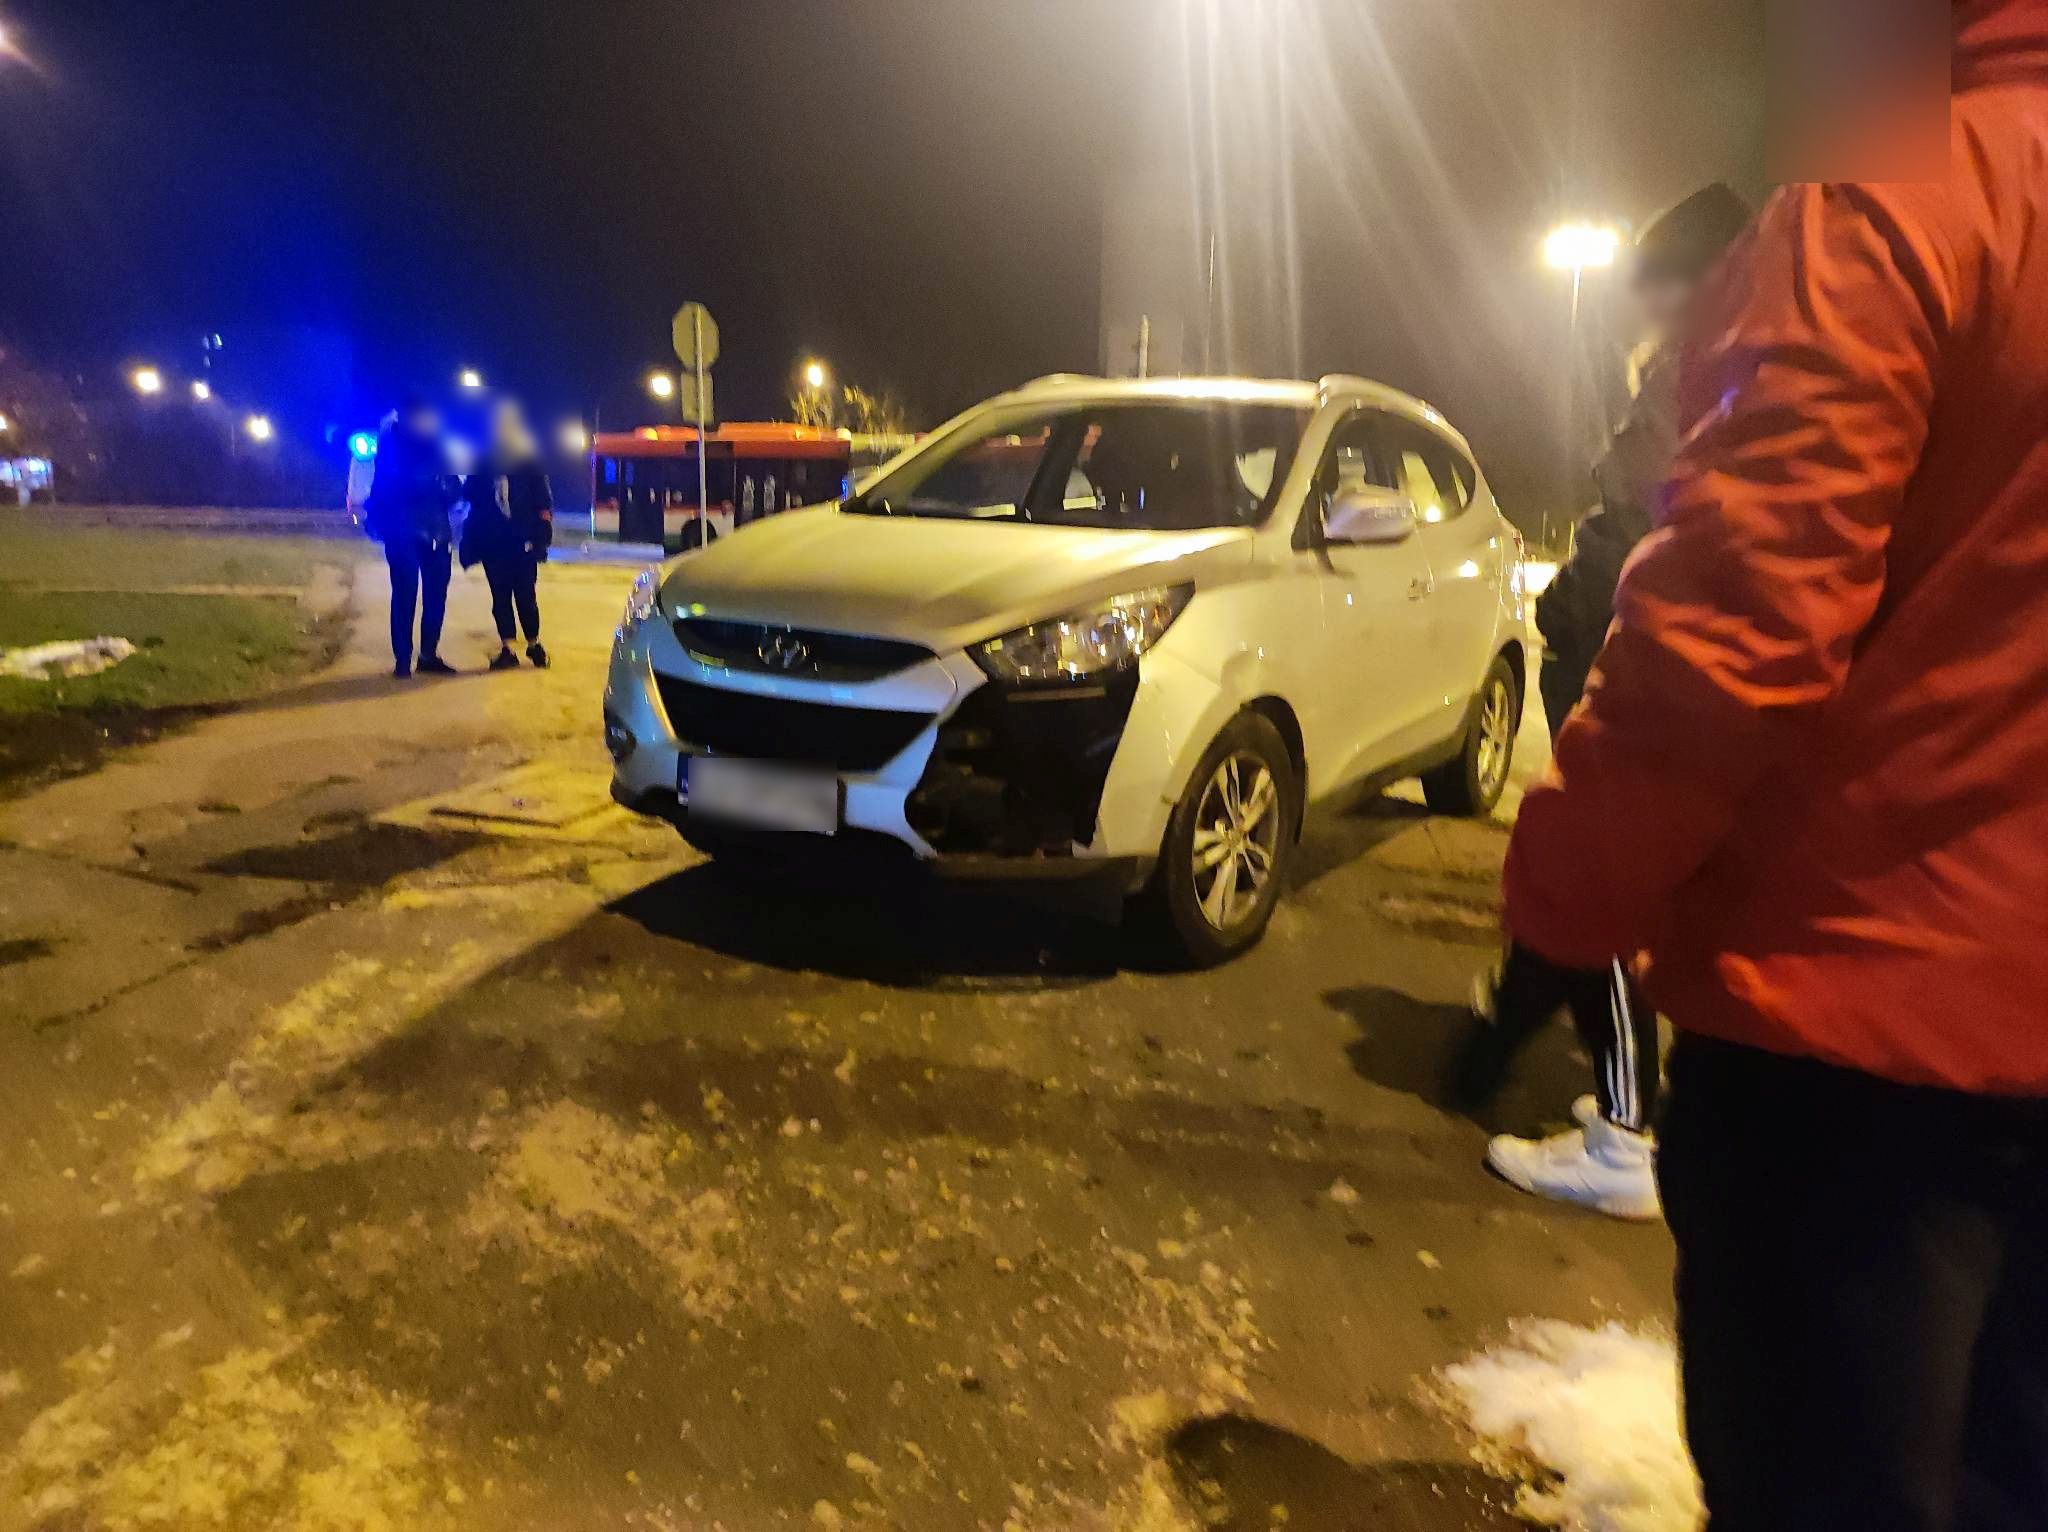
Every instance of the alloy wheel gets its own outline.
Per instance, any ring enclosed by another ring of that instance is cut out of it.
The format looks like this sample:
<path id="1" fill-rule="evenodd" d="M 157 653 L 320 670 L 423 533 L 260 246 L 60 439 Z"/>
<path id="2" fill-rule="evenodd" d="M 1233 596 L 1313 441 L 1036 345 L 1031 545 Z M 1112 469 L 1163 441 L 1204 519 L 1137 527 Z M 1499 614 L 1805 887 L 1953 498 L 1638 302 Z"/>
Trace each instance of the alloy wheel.
<path id="1" fill-rule="evenodd" d="M 1279 786 L 1267 764 L 1256 755 L 1239 750 L 1219 763 L 1205 788 L 1193 822 L 1192 866 L 1197 901 L 1208 924 L 1219 932 L 1232 930 L 1255 912 L 1277 865 L 1281 820 Z"/>
<path id="2" fill-rule="evenodd" d="M 1496 677 L 1488 687 L 1480 716 L 1476 771 L 1481 797 L 1490 800 L 1502 786 L 1510 762 L 1515 724 L 1513 695 L 1506 682 Z"/>

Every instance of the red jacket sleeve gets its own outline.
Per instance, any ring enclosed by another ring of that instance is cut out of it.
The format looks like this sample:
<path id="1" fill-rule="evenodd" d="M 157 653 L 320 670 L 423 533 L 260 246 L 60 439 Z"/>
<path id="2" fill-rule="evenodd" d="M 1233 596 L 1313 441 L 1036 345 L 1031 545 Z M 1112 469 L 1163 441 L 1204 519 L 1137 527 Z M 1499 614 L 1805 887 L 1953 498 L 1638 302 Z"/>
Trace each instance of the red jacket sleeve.
<path id="1" fill-rule="evenodd" d="M 1728 832 L 1746 794 L 1795 751 L 1845 677 L 1856 640 L 1880 601 L 1889 533 L 1923 448 L 1955 272 L 1914 187 L 1796 186 L 1778 192 L 1732 256 L 1685 363 L 1683 418 L 1694 422 L 1664 487 L 1657 527 L 1631 557 L 1616 595 L 1616 615 L 1584 701 L 1561 731 L 1550 773 L 1525 796 L 1510 847 L 1505 877 L 1508 927 L 1516 939 L 1554 960 L 1591 966 L 1653 944 L 1673 892 L 1704 864 Z"/>

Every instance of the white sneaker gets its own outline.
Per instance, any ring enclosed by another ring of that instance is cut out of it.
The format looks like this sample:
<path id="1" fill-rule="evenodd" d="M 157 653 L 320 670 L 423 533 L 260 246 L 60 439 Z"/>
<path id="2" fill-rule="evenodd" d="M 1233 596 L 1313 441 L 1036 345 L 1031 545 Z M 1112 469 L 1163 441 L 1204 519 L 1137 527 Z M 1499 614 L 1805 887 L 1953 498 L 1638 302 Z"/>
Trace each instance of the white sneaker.
<path id="1" fill-rule="evenodd" d="M 1574 1103 L 1574 1116 L 1583 1126 L 1539 1140 L 1500 1135 L 1489 1141 L 1486 1161 L 1510 1183 L 1536 1195 L 1586 1206 L 1616 1218 L 1647 1221 L 1662 1216 L 1653 1170 L 1654 1138 L 1618 1127 L 1600 1116 L 1591 1096 Z"/>

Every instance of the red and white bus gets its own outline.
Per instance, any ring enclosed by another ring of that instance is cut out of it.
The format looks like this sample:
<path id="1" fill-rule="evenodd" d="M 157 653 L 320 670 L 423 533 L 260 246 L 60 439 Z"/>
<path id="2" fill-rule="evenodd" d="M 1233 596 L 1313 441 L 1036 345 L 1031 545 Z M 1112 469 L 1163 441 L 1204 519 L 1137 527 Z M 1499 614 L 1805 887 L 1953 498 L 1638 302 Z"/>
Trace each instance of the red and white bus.
<path id="1" fill-rule="evenodd" d="M 686 426 L 658 426 L 594 436 L 592 447 L 593 533 L 627 542 L 691 547 L 759 518 L 789 508 L 829 501 L 843 494 L 854 462 L 855 444 L 851 433 L 783 423 L 735 422 L 715 427 L 708 435 L 705 462 L 708 506 L 698 507 L 697 430 Z"/>

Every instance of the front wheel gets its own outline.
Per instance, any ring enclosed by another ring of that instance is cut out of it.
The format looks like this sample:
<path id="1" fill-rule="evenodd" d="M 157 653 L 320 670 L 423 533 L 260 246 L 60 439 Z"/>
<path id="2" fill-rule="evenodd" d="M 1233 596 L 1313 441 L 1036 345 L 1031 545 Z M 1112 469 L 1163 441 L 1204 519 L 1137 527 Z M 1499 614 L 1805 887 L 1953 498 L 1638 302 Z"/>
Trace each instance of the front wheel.
<path id="1" fill-rule="evenodd" d="M 1514 669 L 1505 656 L 1496 656 L 1471 704 L 1459 755 L 1421 778 L 1427 805 L 1436 813 L 1483 818 L 1496 807 L 1507 783 L 1520 716 L 1520 690 Z"/>
<path id="2" fill-rule="evenodd" d="M 1180 960 L 1197 967 L 1215 965 L 1250 947 L 1263 935 L 1282 890 L 1300 816 L 1302 784 L 1284 740 L 1271 720 L 1248 712 L 1231 721 L 1205 753 L 1170 818 L 1154 875 L 1132 911 Z"/>

